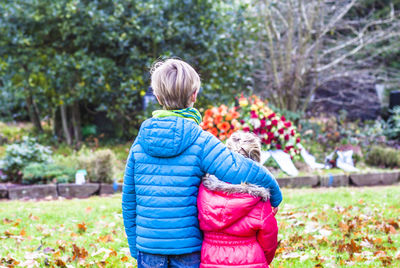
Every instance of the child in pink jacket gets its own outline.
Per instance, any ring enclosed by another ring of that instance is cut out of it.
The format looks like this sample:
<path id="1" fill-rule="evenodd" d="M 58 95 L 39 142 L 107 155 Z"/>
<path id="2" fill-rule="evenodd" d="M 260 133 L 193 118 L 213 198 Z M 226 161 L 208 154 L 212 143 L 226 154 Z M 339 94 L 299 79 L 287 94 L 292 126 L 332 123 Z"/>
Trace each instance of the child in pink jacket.
<path id="1" fill-rule="evenodd" d="M 255 268 L 268 267 L 272 261 L 277 247 L 277 240 L 278 228 L 272 207 L 269 201 L 269 192 L 264 188 L 248 184 L 234 185 L 220 181 L 214 176 L 207 175 L 200 186 L 197 204 L 198 206 L 200 228 L 204 233 L 204 239 L 201 252 L 201 267 L 206 268 L 215 267 L 248 267 Z M 260 162 L 261 145 L 259 139 L 252 134 L 243 132 L 235 132 L 227 141 L 227 147 L 233 151 L 241 154 L 255 161 Z"/>

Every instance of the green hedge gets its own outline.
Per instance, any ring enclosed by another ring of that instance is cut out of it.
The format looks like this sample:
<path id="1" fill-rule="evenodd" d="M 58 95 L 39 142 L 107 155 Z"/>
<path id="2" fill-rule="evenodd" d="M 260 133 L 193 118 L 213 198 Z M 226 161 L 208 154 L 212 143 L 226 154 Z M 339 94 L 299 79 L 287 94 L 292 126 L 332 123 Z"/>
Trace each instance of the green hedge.
<path id="1" fill-rule="evenodd" d="M 82 107 L 92 107 L 97 112 L 103 111 L 120 128 L 119 133 L 129 137 L 135 132 L 141 112 L 142 97 L 149 84 L 149 69 L 152 62 L 161 57 L 178 57 L 191 63 L 201 74 L 204 92 L 200 97 L 200 104 L 204 105 L 217 98 L 223 101 L 252 85 L 248 70 L 252 64 L 244 53 L 245 41 L 250 38 L 244 17 L 245 5 L 239 4 L 227 4 L 219 1 L 199 0 L 142 1 L 108 0 L 93 1 L 89 0 L 42 0 L 38 1 L 18 0 L 5 0 L 0 2 L 0 85 L 0 103 L 7 103 L 7 109 L 0 112 L 0 118 L 18 116 L 25 113 L 27 104 L 32 102 L 30 113 L 38 113 L 40 118 L 54 116 L 61 105 L 71 106 L 77 103 Z"/>

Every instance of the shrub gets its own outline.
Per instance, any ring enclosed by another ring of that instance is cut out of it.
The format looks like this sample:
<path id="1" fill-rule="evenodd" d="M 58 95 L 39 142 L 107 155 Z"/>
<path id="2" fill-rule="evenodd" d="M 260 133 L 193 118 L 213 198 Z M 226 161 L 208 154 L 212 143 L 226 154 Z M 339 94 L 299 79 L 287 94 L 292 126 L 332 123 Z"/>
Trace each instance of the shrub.
<path id="1" fill-rule="evenodd" d="M 391 110 L 392 114 L 388 121 L 385 131 L 385 135 L 390 139 L 395 139 L 399 137 L 400 137 L 400 106 L 396 106 Z"/>
<path id="2" fill-rule="evenodd" d="M 400 151 L 392 148 L 376 146 L 373 146 L 367 155 L 366 159 L 366 163 L 373 166 L 379 166 L 388 167 L 392 168 L 400 166 Z"/>
<path id="3" fill-rule="evenodd" d="M 0 165 L 0 169 L 4 171 L 9 181 L 19 182 L 22 177 L 22 169 L 32 163 L 49 163 L 52 161 L 51 156 L 52 152 L 50 148 L 42 145 L 36 142 L 36 139 L 27 137 L 23 137 L 22 141 L 15 143 L 6 147 L 5 158 L 1 161 Z"/>
<path id="4" fill-rule="evenodd" d="M 113 180 L 114 172 L 115 156 L 113 152 L 109 149 L 105 149 L 103 150 L 98 150 L 93 153 L 89 154 L 82 154 L 79 158 L 79 168 L 86 169 L 88 176 L 89 182 L 96 182 L 111 183 Z"/>
<path id="5" fill-rule="evenodd" d="M 74 182 L 75 169 L 54 164 L 36 163 L 31 163 L 23 169 L 22 174 L 23 172 L 23 177 L 22 184 L 44 184 L 53 182 L 60 183 L 69 183 Z"/>

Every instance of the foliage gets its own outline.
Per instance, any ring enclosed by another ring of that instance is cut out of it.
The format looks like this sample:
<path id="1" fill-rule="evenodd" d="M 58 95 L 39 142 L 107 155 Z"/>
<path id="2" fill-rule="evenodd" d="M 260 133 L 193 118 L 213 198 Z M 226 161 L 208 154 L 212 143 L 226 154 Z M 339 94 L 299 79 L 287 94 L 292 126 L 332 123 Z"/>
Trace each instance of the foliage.
<path id="1" fill-rule="evenodd" d="M 200 125 L 203 129 L 211 133 L 222 141 L 223 141 L 230 137 L 232 133 L 239 129 L 240 125 L 238 119 L 240 115 L 236 110 L 236 107 L 229 108 L 225 105 L 221 105 L 218 107 L 213 107 L 206 110 L 204 116 L 203 121 Z"/>
<path id="2" fill-rule="evenodd" d="M 391 111 L 392 115 L 390 117 L 387 123 L 387 126 L 385 130 L 385 134 L 389 139 L 393 139 L 400 138 L 400 106 L 395 106 Z"/>
<path id="3" fill-rule="evenodd" d="M 32 134 L 33 127 L 31 124 L 21 123 L 8 123 L 0 122 L 0 136 L 3 136 L 9 142 L 14 142 L 19 140 L 24 136 L 28 136 L 31 132 Z"/>
<path id="4" fill-rule="evenodd" d="M 48 163 L 52 161 L 51 156 L 52 152 L 50 148 L 39 144 L 36 141 L 36 139 L 27 137 L 23 137 L 22 141 L 7 146 L 6 153 L 4 158 L 0 164 L 0 168 L 7 174 L 8 180 L 17 181 L 21 179 L 22 174 L 21 172 L 23 168 L 27 166 L 31 163 Z"/>
<path id="5" fill-rule="evenodd" d="M 380 187 L 325 189 L 283 189 L 284 200 L 277 215 L 277 221 L 280 227 L 278 237 L 281 242 L 272 265 L 276 267 L 369 267 L 398 267 L 400 263 L 400 246 L 398 221 L 400 205 L 398 201 L 400 190 L 398 186 Z M 110 197 L 93 197 L 89 199 L 24 202 L 17 201 L 4 203 L 0 208 L 0 232 L 2 236 L 0 251 L 0 265 L 5 266 L 12 264 L 16 267 L 41 266 L 46 262 L 50 266 L 59 266 L 84 267 L 88 266 L 113 267 L 136 267 L 136 261 L 130 257 L 128 246 L 124 233 L 121 211 L 121 194 Z M 352 239 L 355 251 L 362 245 L 362 253 L 352 252 Z"/>
<path id="6" fill-rule="evenodd" d="M 379 166 L 389 168 L 393 168 L 400 167 L 400 151 L 392 148 L 386 147 L 376 146 L 372 146 L 366 156 L 366 163 L 373 166 Z"/>
<path id="7" fill-rule="evenodd" d="M 241 90 L 246 90 L 251 84 L 249 72 L 251 64 L 248 54 L 242 53 L 245 43 L 249 36 L 243 14 L 246 10 L 247 4 L 202 0 L 181 2 L 177 0 L 165 1 L 127 1 L 121 0 L 107 1 L 63 0 L 58 1 L 46 0 L 37 1 L 7 0 L 0 3 L 0 65 L 0 88 L 2 93 L 0 103 L 7 102 L 11 95 L 16 100 L 10 109 L 19 112 L 27 107 L 31 119 L 49 117 L 55 120 L 55 126 L 61 129 L 60 119 L 68 126 L 56 135 L 66 137 L 68 132 L 79 140 L 80 125 L 93 124 L 93 118 L 87 118 L 79 114 L 94 114 L 105 113 L 115 126 L 123 129 L 117 132 L 126 138 L 135 135 L 139 124 L 139 116 L 142 112 L 142 99 L 149 84 L 149 70 L 152 62 L 161 57 L 179 57 L 193 65 L 201 75 L 204 90 L 200 96 L 200 106 L 218 99 L 225 99 Z M 35 127 L 40 125 L 36 119 Z"/>
<path id="8" fill-rule="evenodd" d="M 57 165 L 53 164 L 41 163 L 32 163 L 27 166 L 23 168 L 22 172 L 23 176 L 22 184 L 44 184 L 53 182 L 58 183 L 70 183 L 74 182 L 75 176 L 75 169 Z"/>
<path id="9" fill-rule="evenodd" d="M 87 171 L 89 182 L 94 182 L 111 183 L 114 178 L 114 174 L 115 156 L 113 152 L 109 149 L 101 149 L 103 150 L 98 150 L 92 153 L 82 155 L 78 158 L 79 160 L 79 164 L 80 168 L 84 169 Z"/>
<path id="10" fill-rule="evenodd" d="M 340 146 L 348 144 L 360 146 L 366 150 L 373 144 L 385 144 L 386 140 L 384 133 L 387 124 L 383 120 L 361 122 L 357 121 L 350 121 L 346 119 L 345 115 L 336 117 L 332 116 L 325 116 L 321 115 L 320 117 L 313 117 L 305 119 L 301 119 L 299 122 L 299 127 L 302 138 L 312 143 L 316 141 L 325 151 L 330 151 L 334 150 Z"/>
<path id="11" fill-rule="evenodd" d="M 288 153 L 293 157 L 299 155 L 300 151 L 298 145 L 301 140 L 296 128 L 291 121 L 287 120 L 284 116 L 273 112 L 268 106 L 267 101 L 263 101 L 254 95 L 248 98 L 246 98 L 242 95 L 239 100 L 240 111 L 240 120 L 242 131 L 249 131 L 254 133 L 260 137 L 263 147 L 268 150 L 271 149 L 281 149 Z"/>

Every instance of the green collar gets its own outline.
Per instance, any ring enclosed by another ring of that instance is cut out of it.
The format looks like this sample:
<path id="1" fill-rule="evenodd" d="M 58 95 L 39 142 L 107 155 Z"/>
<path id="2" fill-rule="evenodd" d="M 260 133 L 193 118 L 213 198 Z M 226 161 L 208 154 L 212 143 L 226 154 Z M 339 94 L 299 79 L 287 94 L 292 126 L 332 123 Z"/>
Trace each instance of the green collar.
<path id="1" fill-rule="evenodd" d="M 159 110 L 153 111 L 152 116 L 153 114 L 153 118 L 158 118 L 174 116 L 192 120 L 198 124 L 202 123 L 202 118 L 200 113 L 197 109 L 193 108 L 189 107 L 191 108 L 187 108 L 179 110 Z"/>

